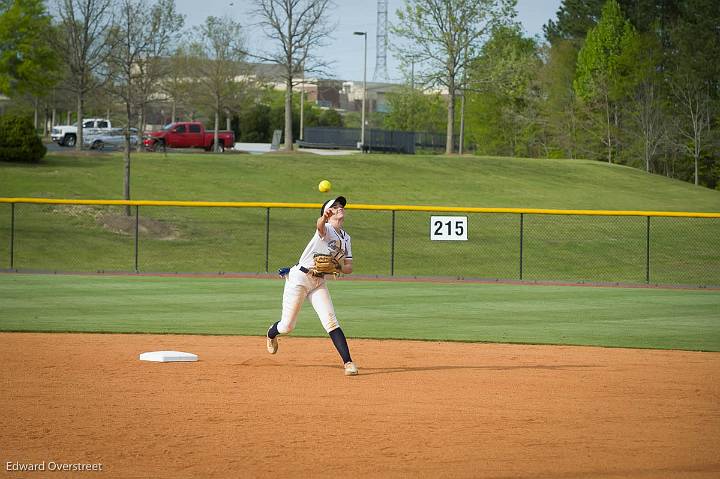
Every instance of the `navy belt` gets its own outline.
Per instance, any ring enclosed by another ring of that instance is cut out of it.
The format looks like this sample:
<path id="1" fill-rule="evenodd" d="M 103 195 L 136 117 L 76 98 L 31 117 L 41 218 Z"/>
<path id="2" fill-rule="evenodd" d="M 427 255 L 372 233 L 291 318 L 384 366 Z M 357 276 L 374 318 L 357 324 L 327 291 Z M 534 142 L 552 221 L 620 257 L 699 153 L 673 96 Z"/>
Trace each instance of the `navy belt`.
<path id="1" fill-rule="evenodd" d="M 299 270 L 304 273 L 306 274 L 310 274 L 311 276 L 318 277 L 324 277 L 325 275 L 325 273 L 316 272 L 312 272 L 312 271 L 302 266 L 299 266 Z"/>

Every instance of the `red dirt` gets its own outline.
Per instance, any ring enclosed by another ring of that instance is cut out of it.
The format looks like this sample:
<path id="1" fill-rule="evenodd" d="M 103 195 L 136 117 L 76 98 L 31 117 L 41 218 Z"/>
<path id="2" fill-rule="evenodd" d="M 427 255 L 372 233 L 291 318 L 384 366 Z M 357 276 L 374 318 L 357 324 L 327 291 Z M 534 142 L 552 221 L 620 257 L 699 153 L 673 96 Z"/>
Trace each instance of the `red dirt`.
<path id="1" fill-rule="evenodd" d="M 2 333 L 0 337 L 1 391 L 0 396 L 0 463 L 5 474 L 12 477 L 230 478 L 235 477 L 440 477 L 507 478 L 719 478 L 720 474 L 720 354 L 674 351 L 421 342 L 351 340 L 350 345 L 361 375 L 345 378 L 330 339 L 281 338 L 277 356 L 267 355 L 263 337 L 242 337 Z M 137 360 L 141 352 L 167 349 L 194 352 L 201 358 L 197 363 L 150 363 Z M 102 472 L 49 472 L 50 464 L 102 463 Z M 8 472 L 8 466 L 45 463 L 46 472 Z"/>

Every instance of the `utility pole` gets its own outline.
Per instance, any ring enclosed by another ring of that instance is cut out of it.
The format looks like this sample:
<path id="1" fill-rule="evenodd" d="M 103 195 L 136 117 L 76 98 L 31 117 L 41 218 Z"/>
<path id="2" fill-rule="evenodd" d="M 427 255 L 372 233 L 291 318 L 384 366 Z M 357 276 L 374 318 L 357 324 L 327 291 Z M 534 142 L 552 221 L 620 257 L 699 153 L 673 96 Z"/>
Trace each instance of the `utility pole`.
<path id="1" fill-rule="evenodd" d="M 463 69 L 463 74 L 461 86 L 461 100 L 460 123 L 460 130 L 459 141 L 458 154 L 461 155 L 463 154 L 464 140 L 465 116 L 465 103 L 466 81 L 466 66 Z M 465 51 L 465 56 L 464 65 L 468 65 L 467 64 L 467 51 Z"/>
<path id="2" fill-rule="evenodd" d="M 414 71 L 415 59 L 416 58 L 412 57 L 411 62 L 411 90 L 415 91 L 414 90 L 415 88 L 414 79 Z"/>
<path id="3" fill-rule="evenodd" d="M 415 55 L 411 59 L 411 92 L 410 117 L 410 127 L 414 133 L 416 129 L 415 122 L 415 118 L 414 109 L 415 111 L 414 102 L 415 88 L 414 75 Z"/>
<path id="4" fill-rule="evenodd" d="M 367 86 L 366 78 L 367 68 L 367 32 L 354 32 L 354 35 L 363 36 L 364 38 L 364 58 L 363 81 L 363 92 L 362 103 L 361 126 L 361 147 L 365 147 L 365 114 L 366 108 Z"/>
<path id="5" fill-rule="evenodd" d="M 300 104 L 300 123 L 299 140 L 302 141 L 304 140 L 304 82 L 305 78 L 304 65 L 304 61 L 302 64 L 301 91 Z"/>

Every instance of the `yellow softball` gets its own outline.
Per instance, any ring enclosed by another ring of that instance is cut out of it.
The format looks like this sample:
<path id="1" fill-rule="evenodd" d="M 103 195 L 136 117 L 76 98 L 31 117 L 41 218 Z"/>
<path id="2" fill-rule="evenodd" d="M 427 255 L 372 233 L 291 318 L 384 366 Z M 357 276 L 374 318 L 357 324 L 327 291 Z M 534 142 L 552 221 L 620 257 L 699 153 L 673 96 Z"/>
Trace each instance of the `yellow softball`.
<path id="1" fill-rule="evenodd" d="M 318 188 L 318 190 L 323 193 L 330 191 L 331 187 L 331 183 L 327 180 L 323 180 L 319 183 Z"/>

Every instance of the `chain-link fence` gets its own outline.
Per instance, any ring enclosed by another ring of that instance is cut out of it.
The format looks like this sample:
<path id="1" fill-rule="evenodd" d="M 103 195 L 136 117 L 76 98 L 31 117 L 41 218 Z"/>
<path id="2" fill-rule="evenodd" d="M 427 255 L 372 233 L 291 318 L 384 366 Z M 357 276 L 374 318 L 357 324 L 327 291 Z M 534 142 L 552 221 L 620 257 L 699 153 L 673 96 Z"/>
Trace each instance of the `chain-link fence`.
<path id="1" fill-rule="evenodd" d="M 399 207 L 349 206 L 345 226 L 353 238 L 354 270 L 357 275 L 413 277 L 448 277 L 508 280 L 693 285 L 720 286 L 720 214 L 672 214 L 635 212 L 631 214 L 564 212 L 537 213 L 532 210 L 491 210 L 438 208 L 438 212 Z M 185 207 L 171 202 L 133 202 L 129 208 L 118 202 L 31 202 L 4 200 L 0 204 L 0 261 L 4 270 L 83 272 L 112 271 L 163 273 L 265 273 L 295 263 L 314 231 L 320 205 L 306 205 L 185 203 Z M 465 240 L 433 240 L 432 217 L 464 218 Z"/>

